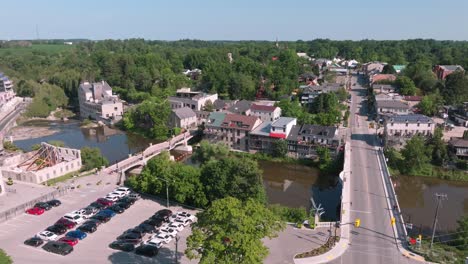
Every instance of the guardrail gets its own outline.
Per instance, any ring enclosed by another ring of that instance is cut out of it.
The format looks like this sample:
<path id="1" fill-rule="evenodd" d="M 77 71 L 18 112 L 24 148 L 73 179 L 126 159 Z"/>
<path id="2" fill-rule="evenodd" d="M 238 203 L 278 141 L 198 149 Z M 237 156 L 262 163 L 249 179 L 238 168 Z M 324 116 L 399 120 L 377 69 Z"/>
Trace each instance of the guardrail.
<path id="1" fill-rule="evenodd" d="M 27 209 L 31 207 L 35 204 L 39 202 L 43 202 L 57 198 L 66 194 L 71 190 L 68 186 L 67 188 L 62 188 L 54 190 L 54 191 L 47 194 L 41 196 L 35 199 L 22 204 L 13 208 L 7 210 L 3 212 L 0 212 L 0 223 L 4 222 L 17 216 L 18 215 L 25 213 L 26 209 Z"/>

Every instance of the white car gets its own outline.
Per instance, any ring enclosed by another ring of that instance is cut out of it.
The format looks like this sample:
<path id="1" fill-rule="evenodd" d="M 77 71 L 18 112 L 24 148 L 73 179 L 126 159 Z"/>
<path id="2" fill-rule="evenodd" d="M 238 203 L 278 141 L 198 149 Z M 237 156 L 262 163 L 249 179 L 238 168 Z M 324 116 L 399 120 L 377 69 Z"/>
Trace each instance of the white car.
<path id="1" fill-rule="evenodd" d="M 160 240 L 162 239 L 154 238 L 149 240 L 144 244 L 146 244 L 157 247 L 158 248 L 162 247 L 163 241 Z"/>
<path id="2" fill-rule="evenodd" d="M 181 212 L 177 214 L 177 218 L 187 219 L 193 222 L 195 222 L 196 218 L 195 215 L 191 214 L 187 212 L 183 211 L 184 212 Z"/>
<path id="3" fill-rule="evenodd" d="M 64 218 L 73 222 L 77 224 L 80 224 L 84 222 L 85 220 L 86 219 L 81 216 L 82 215 L 77 214 L 73 214 L 69 213 L 64 216 Z"/>
<path id="4" fill-rule="evenodd" d="M 130 194 L 131 190 L 129 188 L 125 187 L 120 187 L 116 189 L 115 188 L 114 192 L 123 193 L 126 195 Z"/>
<path id="5" fill-rule="evenodd" d="M 127 195 L 123 192 L 120 192 L 114 191 L 110 193 L 109 192 L 108 196 L 115 196 L 121 198 Z"/>
<path id="6" fill-rule="evenodd" d="M 37 234 L 36 233 L 36 237 L 37 237 L 43 240 L 48 241 L 53 241 L 57 240 L 58 236 L 54 233 L 49 231 L 44 231 Z"/>
<path id="7" fill-rule="evenodd" d="M 173 229 L 179 232 L 180 230 L 181 232 L 184 228 L 184 225 L 180 223 L 174 222 L 172 224 L 171 222 L 168 226 L 169 229 Z"/>
<path id="8" fill-rule="evenodd" d="M 135 199 L 137 200 L 141 198 L 141 196 L 137 193 L 131 193 L 127 196 L 130 198 Z"/>
<path id="9" fill-rule="evenodd" d="M 173 237 L 168 234 L 161 233 L 156 235 L 151 239 L 156 242 L 169 243 L 172 239 Z"/>
<path id="10" fill-rule="evenodd" d="M 180 224 L 184 226 L 185 227 L 191 224 L 193 221 L 187 218 L 178 218 L 180 217 L 176 218 L 173 222 L 173 224 Z"/>
<path id="11" fill-rule="evenodd" d="M 104 198 L 110 201 L 115 202 L 119 200 L 120 198 L 120 197 L 113 195 L 109 195 L 109 194 L 105 197 Z"/>
<path id="12" fill-rule="evenodd" d="M 175 237 L 177 233 L 177 230 L 171 228 L 165 227 L 161 227 L 159 230 L 158 234 L 167 234 L 173 237 Z"/>
<path id="13" fill-rule="evenodd" d="M 74 215 L 75 214 L 82 216 L 84 218 L 88 218 L 88 214 L 89 215 L 85 209 L 78 209 L 80 210 L 76 210 L 69 213 Z"/>

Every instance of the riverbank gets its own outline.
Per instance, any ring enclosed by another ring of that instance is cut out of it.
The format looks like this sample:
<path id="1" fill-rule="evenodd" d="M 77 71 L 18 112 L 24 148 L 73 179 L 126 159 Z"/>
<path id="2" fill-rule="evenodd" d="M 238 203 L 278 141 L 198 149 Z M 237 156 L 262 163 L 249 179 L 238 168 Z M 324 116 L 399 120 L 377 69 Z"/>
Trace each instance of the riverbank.
<path id="1" fill-rule="evenodd" d="M 447 169 L 433 165 L 429 164 L 424 166 L 418 171 L 413 171 L 405 175 L 417 177 L 423 177 L 436 178 L 449 181 L 457 181 L 468 182 L 468 172 L 457 169 Z M 389 168 L 391 175 L 397 177 L 402 175 L 398 169 L 393 168 Z"/>
<path id="2" fill-rule="evenodd" d="M 24 140 L 38 138 L 47 136 L 51 136 L 59 132 L 59 131 L 60 130 L 49 127 L 33 126 L 27 126 L 20 125 L 22 126 L 17 126 L 13 128 L 6 134 L 6 138 L 12 137 L 13 141 L 20 140 Z"/>

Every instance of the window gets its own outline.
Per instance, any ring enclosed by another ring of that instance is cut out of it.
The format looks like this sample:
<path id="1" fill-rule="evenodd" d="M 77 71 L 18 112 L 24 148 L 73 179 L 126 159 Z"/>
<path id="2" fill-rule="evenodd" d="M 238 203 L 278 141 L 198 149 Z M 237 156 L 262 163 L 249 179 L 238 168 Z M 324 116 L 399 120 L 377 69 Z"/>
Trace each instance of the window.
<path id="1" fill-rule="evenodd" d="M 237 130 L 237 136 L 240 136 L 240 130 Z"/>
<path id="2" fill-rule="evenodd" d="M 391 125 L 392 126 L 395 124 L 392 122 Z"/>
<path id="3" fill-rule="evenodd" d="M 417 126 L 418 127 L 420 127 L 420 123 L 418 121 Z"/>
<path id="4" fill-rule="evenodd" d="M 431 125 L 432 124 L 428 123 L 428 127 L 431 127 Z"/>
<path id="5" fill-rule="evenodd" d="M 406 124 L 406 127 L 408 127 L 408 121 Z"/>

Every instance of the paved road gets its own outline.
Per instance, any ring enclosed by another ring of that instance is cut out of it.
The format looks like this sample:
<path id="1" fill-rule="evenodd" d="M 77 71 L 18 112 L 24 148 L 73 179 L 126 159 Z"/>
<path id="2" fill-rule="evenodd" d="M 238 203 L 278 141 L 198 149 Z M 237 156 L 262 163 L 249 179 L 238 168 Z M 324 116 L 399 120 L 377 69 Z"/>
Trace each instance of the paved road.
<path id="1" fill-rule="evenodd" d="M 16 119 L 21 111 L 24 109 L 25 104 L 24 103 L 20 103 L 16 106 L 18 107 L 4 117 L 0 122 L 0 131 L 3 131 L 6 125 L 14 119 Z"/>
<path id="2" fill-rule="evenodd" d="M 366 90 L 358 84 L 352 87 L 352 93 L 351 118 L 350 125 L 352 129 L 351 140 L 351 210 L 350 215 L 352 223 L 358 217 L 361 221 L 361 227 L 357 228 L 351 226 L 350 245 L 346 252 L 340 257 L 329 263 L 352 263 L 356 264 L 367 263 L 377 264 L 378 263 L 418 263 L 402 256 L 398 250 L 390 221 L 389 209 L 387 203 L 376 149 L 377 141 L 375 138 L 375 130 L 369 130 L 367 120 L 367 112 L 365 98 Z M 352 83 L 356 83 L 356 77 L 352 77 Z"/>

